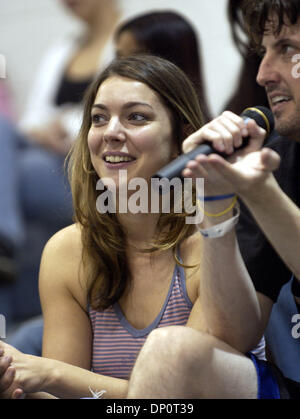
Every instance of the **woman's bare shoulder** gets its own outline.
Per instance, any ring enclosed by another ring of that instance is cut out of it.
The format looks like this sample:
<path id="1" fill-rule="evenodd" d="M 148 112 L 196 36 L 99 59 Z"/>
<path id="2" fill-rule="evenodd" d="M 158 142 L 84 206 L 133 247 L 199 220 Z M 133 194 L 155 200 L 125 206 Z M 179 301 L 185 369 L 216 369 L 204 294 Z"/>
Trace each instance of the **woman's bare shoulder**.
<path id="1" fill-rule="evenodd" d="M 77 224 L 72 224 L 55 233 L 49 240 L 47 244 L 47 246 L 59 247 L 63 246 L 64 247 L 75 245 L 80 243 L 81 241 L 81 229 L 79 225 Z"/>
<path id="2" fill-rule="evenodd" d="M 82 261 L 81 229 L 78 225 L 74 224 L 61 230 L 51 237 L 44 249 L 41 262 L 39 281 L 40 289 L 45 298 L 52 293 L 61 293 L 68 292 L 80 302 L 84 301 L 86 292 L 86 275 L 83 268 Z"/>
<path id="3" fill-rule="evenodd" d="M 81 231 L 79 225 L 73 224 L 54 234 L 49 240 L 44 248 L 41 263 L 41 275 L 46 271 L 55 277 L 59 276 L 60 277 L 64 276 L 67 277 L 74 275 L 74 272 L 78 272 L 79 267 L 82 260 L 82 254 Z"/>
<path id="4" fill-rule="evenodd" d="M 50 238 L 45 247 L 43 253 L 43 257 L 53 257 L 60 259 L 64 259 L 66 263 L 67 260 L 75 258 L 77 259 L 77 256 L 82 253 L 81 230 L 77 224 L 73 224 L 55 233 L 51 238 Z"/>

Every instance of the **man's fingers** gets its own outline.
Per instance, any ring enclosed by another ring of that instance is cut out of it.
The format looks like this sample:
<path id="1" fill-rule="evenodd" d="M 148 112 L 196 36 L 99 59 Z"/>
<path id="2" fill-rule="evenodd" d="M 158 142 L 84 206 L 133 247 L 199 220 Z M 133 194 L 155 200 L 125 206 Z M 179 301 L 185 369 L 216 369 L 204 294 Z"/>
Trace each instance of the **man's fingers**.
<path id="1" fill-rule="evenodd" d="M 214 170 L 219 173 L 218 174 L 223 176 L 226 180 L 230 181 L 234 181 L 236 178 L 236 173 L 234 168 L 233 165 L 226 160 L 220 156 L 216 154 L 214 154 L 209 156 L 207 162 L 213 170 Z"/>
<path id="2" fill-rule="evenodd" d="M 279 167 L 280 163 L 281 160 L 279 155 L 274 151 L 270 149 L 266 148 L 265 147 L 262 151 L 261 156 L 262 163 L 266 168 L 268 170 L 273 172 L 275 170 Z"/>
<path id="3" fill-rule="evenodd" d="M 187 153 L 194 149 L 200 145 L 205 141 L 208 141 L 213 143 L 216 144 L 218 143 L 219 147 L 221 147 L 220 151 L 224 151 L 224 147 L 222 138 L 220 137 L 219 133 L 218 133 L 206 126 L 204 126 L 204 127 L 190 135 L 183 143 L 182 148 L 184 153 Z M 223 145 L 223 149 L 222 150 L 222 145 Z"/>
<path id="4" fill-rule="evenodd" d="M 251 138 L 261 143 L 262 146 L 264 140 L 266 136 L 266 130 L 256 124 L 254 120 L 250 120 L 247 125 L 248 132 Z"/>

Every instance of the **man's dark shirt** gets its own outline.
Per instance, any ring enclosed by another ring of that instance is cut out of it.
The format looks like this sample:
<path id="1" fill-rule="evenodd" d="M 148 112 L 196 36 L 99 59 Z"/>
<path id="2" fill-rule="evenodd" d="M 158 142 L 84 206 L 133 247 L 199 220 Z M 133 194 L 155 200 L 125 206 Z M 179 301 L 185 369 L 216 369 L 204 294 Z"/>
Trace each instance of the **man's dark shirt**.
<path id="1" fill-rule="evenodd" d="M 237 234 L 242 256 L 257 291 L 267 296 L 276 302 L 282 286 L 290 280 L 293 274 L 287 267 L 270 244 L 244 205 L 241 202 L 241 215 L 239 223 L 237 227 Z M 271 139 L 267 142 L 266 146 L 271 148 L 277 152 L 281 157 L 281 163 L 279 169 L 273 173 L 282 190 L 300 207 L 300 144 L 280 137 L 274 133 Z"/>

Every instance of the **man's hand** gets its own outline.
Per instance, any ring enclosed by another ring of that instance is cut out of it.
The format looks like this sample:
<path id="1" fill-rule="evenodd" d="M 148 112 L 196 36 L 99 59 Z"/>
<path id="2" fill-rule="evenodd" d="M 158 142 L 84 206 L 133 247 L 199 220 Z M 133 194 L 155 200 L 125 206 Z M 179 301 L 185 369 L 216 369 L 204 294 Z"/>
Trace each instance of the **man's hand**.
<path id="1" fill-rule="evenodd" d="M 182 173 L 188 177 L 202 177 L 207 181 L 206 186 L 206 192 L 211 194 L 226 193 L 230 192 L 238 195 L 243 198 L 253 198 L 260 194 L 260 187 L 269 180 L 273 171 L 277 169 L 280 163 L 280 156 L 271 149 L 265 148 L 260 151 L 251 153 L 244 157 L 239 159 L 236 163 L 232 164 L 227 161 L 220 156 L 214 154 L 207 156 L 200 155 L 196 157 L 195 161 L 187 163 L 187 169 Z"/>
<path id="2" fill-rule="evenodd" d="M 267 149 L 260 151 L 265 137 L 266 131 L 258 126 L 254 120 L 251 120 L 246 124 L 242 118 L 230 112 L 224 112 L 221 116 L 215 119 L 187 138 L 183 144 L 183 149 L 186 153 L 198 145 L 205 141 L 210 141 L 215 149 L 220 152 L 229 154 L 227 160 L 216 154 L 212 154 L 208 156 L 199 154 L 196 158 L 188 163 L 182 174 L 186 177 L 201 178 L 205 178 L 205 193 L 211 195 L 234 193 L 238 194 L 255 189 L 260 182 L 263 182 L 270 173 L 278 167 L 280 159 L 276 153 Z M 239 147 L 246 136 L 250 137 L 249 144 L 244 148 L 234 153 L 234 148 Z"/>
<path id="3" fill-rule="evenodd" d="M 237 158 L 258 150 L 262 147 L 266 135 L 266 131 L 257 125 L 255 121 L 251 119 L 246 123 L 243 118 L 229 111 L 225 111 L 221 115 L 205 125 L 200 129 L 188 137 L 183 143 L 183 152 L 186 153 L 192 150 L 199 145 L 206 141 L 211 142 L 213 148 L 219 152 L 228 154 L 228 157 L 233 155 L 230 159 L 231 162 L 235 162 Z M 233 149 L 241 146 L 245 137 L 250 137 L 249 144 L 244 148 L 235 153 Z"/>

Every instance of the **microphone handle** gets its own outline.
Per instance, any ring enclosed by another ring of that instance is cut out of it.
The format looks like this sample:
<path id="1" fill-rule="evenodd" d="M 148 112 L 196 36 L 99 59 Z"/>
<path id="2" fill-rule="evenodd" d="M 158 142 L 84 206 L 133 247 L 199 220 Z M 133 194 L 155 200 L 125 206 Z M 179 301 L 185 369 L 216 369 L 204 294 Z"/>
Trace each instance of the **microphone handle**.
<path id="1" fill-rule="evenodd" d="M 191 151 L 185 154 L 179 155 L 181 156 L 177 158 L 164 167 L 153 176 L 153 178 L 159 178 L 157 179 L 167 178 L 170 180 L 174 178 L 182 178 L 181 172 L 189 161 L 195 159 L 196 156 L 200 154 L 209 155 L 213 153 L 221 156 L 226 159 L 230 156 L 228 154 L 217 151 L 213 148 L 209 142 L 205 142 L 200 145 Z M 237 151 L 247 146 L 249 142 L 250 137 L 244 137 L 242 145 L 239 147 L 234 148 L 234 151 Z"/>

